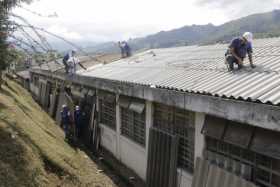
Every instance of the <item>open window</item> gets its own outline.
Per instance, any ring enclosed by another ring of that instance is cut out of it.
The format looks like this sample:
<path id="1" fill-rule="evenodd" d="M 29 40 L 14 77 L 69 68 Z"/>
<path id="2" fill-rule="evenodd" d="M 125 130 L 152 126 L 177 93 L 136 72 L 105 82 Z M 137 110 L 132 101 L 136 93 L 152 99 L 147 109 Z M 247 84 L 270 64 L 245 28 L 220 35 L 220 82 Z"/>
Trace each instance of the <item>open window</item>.
<path id="1" fill-rule="evenodd" d="M 222 139 L 224 133 L 226 128 L 226 125 L 227 121 L 225 119 L 213 116 L 207 115 L 205 118 L 204 127 L 203 125 L 202 133 L 209 137 L 211 137 L 217 139 Z"/>
<path id="2" fill-rule="evenodd" d="M 244 124 L 239 123 L 237 122 L 229 121 L 226 129 L 224 137 L 224 141 L 231 144 L 244 148 L 248 148 L 249 144 L 253 134 L 254 128 L 254 127 Z"/>
<path id="3" fill-rule="evenodd" d="M 258 128 L 257 127 L 254 138 L 252 139 L 252 143 L 250 149 L 258 153 L 275 158 L 276 159 L 280 159 L 280 137 L 279 132 L 272 131 L 264 129 Z"/>

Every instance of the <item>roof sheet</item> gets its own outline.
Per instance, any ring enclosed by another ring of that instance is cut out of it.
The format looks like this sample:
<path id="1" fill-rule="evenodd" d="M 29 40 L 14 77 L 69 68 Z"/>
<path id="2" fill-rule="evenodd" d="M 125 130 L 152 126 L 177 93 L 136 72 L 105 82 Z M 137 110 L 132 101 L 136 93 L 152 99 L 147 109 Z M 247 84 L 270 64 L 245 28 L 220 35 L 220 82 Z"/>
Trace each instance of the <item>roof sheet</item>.
<path id="1" fill-rule="evenodd" d="M 188 92 L 203 94 L 209 94 L 215 96 L 254 101 L 258 101 L 265 103 L 280 104 L 280 79 L 279 75 L 280 69 L 280 38 L 270 38 L 268 39 L 260 39 L 254 40 L 253 46 L 254 54 L 254 63 L 258 66 L 254 69 L 250 69 L 248 61 L 245 61 L 245 69 L 228 73 L 224 60 L 224 54 L 228 44 L 220 44 L 205 46 L 191 46 L 162 49 L 155 49 L 140 53 L 128 58 L 119 60 L 107 65 L 95 67 L 85 72 L 84 71 L 79 74 L 101 78 L 151 86 L 152 85 L 160 88 L 173 89 Z"/>
<path id="2" fill-rule="evenodd" d="M 30 74 L 29 70 L 22 70 L 24 71 L 20 71 L 16 73 L 18 76 L 23 78 L 24 79 L 30 79 Z"/>

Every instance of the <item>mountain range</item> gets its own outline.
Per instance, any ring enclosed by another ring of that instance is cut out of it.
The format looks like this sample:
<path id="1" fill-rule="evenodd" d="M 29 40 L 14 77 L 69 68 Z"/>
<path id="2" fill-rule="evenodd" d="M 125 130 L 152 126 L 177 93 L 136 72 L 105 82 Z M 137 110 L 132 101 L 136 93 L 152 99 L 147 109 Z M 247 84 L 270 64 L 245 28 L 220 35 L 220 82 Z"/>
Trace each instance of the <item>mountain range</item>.
<path id="1" fill-rule="evenodd" d="M 134 51 L 141 50 L 156 48 L 164 48 L 177 46 L 196 45 L 203 45 L 207 44 L 228 42 L 234 37 L 239 36 L 243 33 L 247 31 L 254 33 L 254 38 L 258 38 L 273 37 L 280 36 L 280 10 L 275 10 L 273 11 L 259 14 L 255 14 L 225 23 L 221 25 L 216 26 L 212 24 L 202 25 L 194 25 L 186 26 L 168 31 L 162 31 L 155 34 L 149 35 L 145 37 L 140 38 L 130 39 L 128 42 Z M 108 42 L 106 43 L 99 44 L 87 49 L 88 52 L 95 53 L 112 53 L 119 52 L 118 46 L 113 42 Z"/>

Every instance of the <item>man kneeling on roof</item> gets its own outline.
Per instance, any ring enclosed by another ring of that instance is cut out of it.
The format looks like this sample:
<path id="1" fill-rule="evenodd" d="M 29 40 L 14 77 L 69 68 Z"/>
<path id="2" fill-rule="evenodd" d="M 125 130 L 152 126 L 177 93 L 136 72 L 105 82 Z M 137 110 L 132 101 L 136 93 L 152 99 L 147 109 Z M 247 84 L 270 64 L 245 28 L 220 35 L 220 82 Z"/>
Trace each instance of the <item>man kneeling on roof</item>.
<path id="1" fill-rule="evenodd" d="M 236 64 L 238 65 L 238 69 L 242 69 L 243 67 L 243 61 L 245 58 L 247 53 L 248 55 L 248 56 L 251 68 L 255 68 L 255 65 L 253 64 L 252 53 L 253 53 L 252 46 L 253 34 L 249 32 L 245 32 L 242 37 L 234 38 L 229 46 L 229 48 L 226 53 L 225 55 L 226 57 L 226 63 L 228 63 L 229 69 L 229 71 L 232 71 L 234 68 L 234 64 Z"/>

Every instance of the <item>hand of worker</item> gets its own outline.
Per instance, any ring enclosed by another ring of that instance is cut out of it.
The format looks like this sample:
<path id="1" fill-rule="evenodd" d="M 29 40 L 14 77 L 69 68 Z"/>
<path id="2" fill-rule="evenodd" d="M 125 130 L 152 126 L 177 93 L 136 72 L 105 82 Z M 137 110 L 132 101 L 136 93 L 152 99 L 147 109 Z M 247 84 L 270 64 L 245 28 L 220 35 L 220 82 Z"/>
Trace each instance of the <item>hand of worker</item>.
<path id="1" fill-rule="evenodd" d="M 243 61 L 239 59 L 236 60 L 238 60 L 238 64 L 241 65 L 243 65 Z"/>

